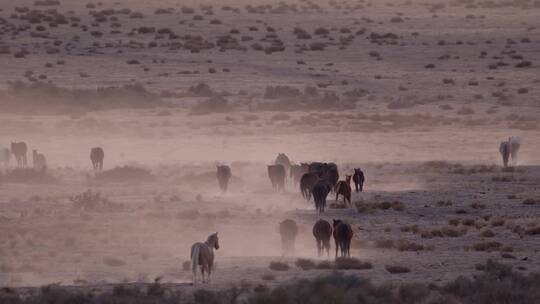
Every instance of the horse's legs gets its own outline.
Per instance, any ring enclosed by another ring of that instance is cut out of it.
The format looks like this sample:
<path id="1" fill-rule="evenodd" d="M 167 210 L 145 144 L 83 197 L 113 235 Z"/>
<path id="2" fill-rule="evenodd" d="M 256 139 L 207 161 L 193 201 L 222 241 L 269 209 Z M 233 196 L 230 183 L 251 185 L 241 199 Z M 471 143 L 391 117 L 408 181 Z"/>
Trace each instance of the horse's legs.
<path id="1" fill-rule="evenodd" d="M 335 258 L 339 257 L 338 256 L 339 241 L 336 239 L 335 242 L 335 248 L 336 246 L 335 251 Z"/>

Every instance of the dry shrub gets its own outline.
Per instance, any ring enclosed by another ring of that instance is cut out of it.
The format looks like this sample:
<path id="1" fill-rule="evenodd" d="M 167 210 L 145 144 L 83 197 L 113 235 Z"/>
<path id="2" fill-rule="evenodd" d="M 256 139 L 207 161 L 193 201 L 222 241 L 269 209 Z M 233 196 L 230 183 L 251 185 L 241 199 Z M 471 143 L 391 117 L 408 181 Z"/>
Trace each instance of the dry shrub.
<path id="1" fill-rule="evenodd" d="M 317 270 L 318 269 L 331 269 L 335 266 L 331 263 L 333 262 L 327 261 L 322 261 L 320 262 L 316 265 Z"/>
<path id="2" fill-rule="evenodd" d="M 383 248 L 387 249 L 394 248 L 394 241 L 390 239 L 386 239 L 382 240 L 376 240 L 375 243 L 375 247 L 378 248 Z"/>
<path id="3" fill-rule="evenodd" d="M 492 219 L 490 223 L 491 225 L 491 226 L 495 227 L 502 226 L 505 224 L 505 220 L 501 218 L 496 218 L 498 219 Z"/>
<path id="4" fill-rule="evenodd" d="M 104 257 L 103 259 L 103 263 L 108 266 L 113 267 L 117 267 L 126 265 L 127 264 L 123 261 L 117 258 L 113 257 Z"/>
<path id="5" fill-rule="evenodd" d="M 313 260 L 300 258 L 295 262 L 295 265 L 299 268 L 303 270 L 307 270 L 314 269 L 317 265 L 312 261 Z"/>
<path id="6" fill-rule="evenodd" d="M 87 190 L 87 191 L 80 194 L 71 196 L 69 199 L 73 204 L 76 209 L 85 211 L 108 212 L 112 212 L 124 210 L 121 204 L 111 202 L 106 198 L 101 196 L 100 192 L 92 192 L 91 190 Z"/>
<path id="7" fill-rule="evenodd" d="M 460 223 L 460 219 L 458 218 L 453 218 L 448 220 L 448 224 L 454 226 L 458 226 Z"/>
<path id="8" fill-rule="evenodd" d="M 409 241 L 405 240 L 400 240 L 398 243 L 397 249 L 400 251 L 422 251 L 428 249 L 426 246 Z"/>
<path id="9" fill-rule="evenodd" d="M 480 242 L 473 244 L 472 248 L 476 251 L 487 251 L 485 252 L 498 251 L 509 252 L 513 251 L 513 248 L 509 246 L 505 246 L 501 243 L 496 241 L 491 241 L 489 242 Z"/>
<path id="10" fill-rule="evenodd" d="M 483 231 L 479 234 L 483 237 L 490 238 L 495 236 L 495 233 L 492 231 L 488 229 Z"/>
<path id="11" fill-rule="evenodd" d="M 526 230 L 525 229 L 525 234 L 528 235 L 540 235 L 540 226 L 532 228 L 530 228 Z"/>
<path id="12" fill-rule="evenodd" d="M 370 269 L 374 266 L 369 262 L 362 261 L 356 258 L 346 257 L 338 257 L 335 261 L 334 265 L 336 269 L 358 269 L 356 270 Z"/>
<path id="13" fill-rule="evenodd" d="M 526 198 L 528 199 L 525 199 L 522 203 L 526 205 L 531 205 L 540 204 L 540 200 L 531 198 Z"/>
<path id="14" fill-rule="evenodd" d="M 45 184 L 58 183 L 60 180 L 45 170 L 35 170 L 31 168 L 19 168 L 10 170 L 2 174 L 0 171 L 0 182 L 9 183 L 17 183 L 40 184 Z"/>
<path id="15" fill-rule="evenodd" d="M 276 261 L 272 261 L 271 263 L 270 261 L 269 267 L 271 270 L 278 271 L 285 271 L 289 270 L 289 266 L 288 263 L 284 262 Z"/>
<path id="16" fill-rule="evenodd" d="M 265 274 L 261 276 L 262 279 L 266 281 L 271 281 L 275 280 L 275 276 L 273 274 L 269 273 L 267 274 Z"/>
<path id="17" fill-rule="evenodd" d="M 361 201 L 356 201 L 354 204 L 356 208 L 359 213 L 372 212 L 377 209 L 383 210 L 387 210 L 391 209 L 397 211 L 404 211 L 405 209 L 405 204 L 399 201 L 387 202 L 389 201 L 381 202 L 373 202 L 373 203 Z"/>
<path id="18" fill-rule="evenodd" d="M 389 273 L 394 274 L 406 273 L 410 272 L 410 268 L 406 267 L 407 266 L 393 265 L 386 265 L 385 268 Z"/>
<path id="19" fill-rule="evenodd" d="M 131 166 L 124 166 L 122 167 L 117 167 L 101 172 L 95 176 L 95 179 L 99 181 L 111 182 L 134 181 L 153 181 L 155 178 L 149 170 L 142 168 Z"/>

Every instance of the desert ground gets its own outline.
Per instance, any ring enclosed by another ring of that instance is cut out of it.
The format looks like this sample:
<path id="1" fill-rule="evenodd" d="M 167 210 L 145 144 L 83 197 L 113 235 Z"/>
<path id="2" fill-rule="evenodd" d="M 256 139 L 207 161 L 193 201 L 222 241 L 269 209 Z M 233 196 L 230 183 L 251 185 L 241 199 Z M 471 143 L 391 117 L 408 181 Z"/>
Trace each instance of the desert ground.
<path id="1" fill-rule="evenodd" d="M 444 284 L 462 276 L 474 277 L 482 271 L 479 266 L 489 259 L 509 265 L 522 274 L 540 273 L 540 90 L 540 1 L 368 1 L 239 1 L 140 1 L 136 0 L 100 1 L 0 1 L 0 145 L 7 148 L 13 140 L 27 142 L 30 168 L 33 148 L 47 156 L 47 171 L 19 170 L 14 157 L 0 169 L 0 285 L 31 295 L 50 283 L 74 290 L 99 292 L 121 284 L 150 284 L 156 280 L 188 295 L 200 288 L 220 290 L 242 285 L 275 287 L 303 278 L 314 278 L 334 273 L 333 266 L 302 270 L 297 259 L 308 259 L 317 263 L 334 260 L 334 243 L 329 257 L 318 257 L 312 227 L 318 218 L 346 220 L 354 229 L 351 255 L 369 266 L 338 270 L 379 284 L 425 283 Z M 279 153 L 286 153 L 293 163 L 321 161 L 338 163 L 341 179 L 359 166 L 366 174 L 365 192 L 353 193 L 351 206 L 344 206 L 330 193 L 327 212 L 318 216 L 313 203 L 302 198 L 298 185 L 288 178 L 284 193 L 273 191 L 266 169 Z M 193 285 L 191 272 L 182 266 L 189 258 L 191 245 L 218 231 L 220 244 L 210 285 Z M 299 227 L 295 256 L 283 256 L 278 226 L 285 219 L 294 219 Z M 498 143 L 516 135 L 523 140 L 517 164 L 503 169 Z M 228 192 L 220 192 L 216 178 L 216 164 L 228 164 L 233 172 Z M 89 156 L 91 147 L 101 147 L 105 150 L 104 172 L 93 171 Z M 282 271 L 269 268 L 271 262 L 283 262 L 290 267 Z M 96 195 L 90 202 L 80 198 L 84 192 Z M 407 271 L 391 272 L 389 266 L 401 266 Z"/>

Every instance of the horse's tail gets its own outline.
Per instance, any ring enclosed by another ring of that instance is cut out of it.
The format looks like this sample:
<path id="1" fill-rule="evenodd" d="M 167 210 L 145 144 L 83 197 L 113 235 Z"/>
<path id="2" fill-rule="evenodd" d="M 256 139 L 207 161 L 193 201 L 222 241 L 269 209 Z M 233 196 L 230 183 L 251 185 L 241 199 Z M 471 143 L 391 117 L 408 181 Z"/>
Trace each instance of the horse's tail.
<path id="1" fill-rule="evenodd" d="M 191 257 L 192 267 L 192 271 L 195 275 L 196 271 L 196 268 L 198 264 L 200 252 L 200 246 L 196 245 L 192 248 Z"/>

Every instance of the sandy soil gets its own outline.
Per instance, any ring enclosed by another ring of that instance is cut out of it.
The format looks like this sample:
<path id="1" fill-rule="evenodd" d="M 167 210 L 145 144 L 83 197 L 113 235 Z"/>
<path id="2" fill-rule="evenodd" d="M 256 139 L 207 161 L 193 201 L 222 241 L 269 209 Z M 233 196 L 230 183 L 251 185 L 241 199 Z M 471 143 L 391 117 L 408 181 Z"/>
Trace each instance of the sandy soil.
<path id="1" fill-rule="evenodd" d="M 373 264 L 372 270 L 346 270 L 379 282 L 448 281 L 459 275 L 475 274 L 475 265 L 490 258 L 511 264 L 521 271 L 540 271 L 538 236 L 528 232 L 539 227 L 540 189 L 540 148 L 538 92 L 540 48 L 538 5 L 524 1 L 526 8 L 497 1 L 493 8 L 479 3 L 469 8 L 459 2 L 321 2 L 320 10 L 306 8 L 310 2 L 296 2 L 297 12 L 272 3 L 277 12 L 249 13 L 244 6 L 271 2 L 233 1 L 214 3 L 211 16 L 195 2 L 103 1 L 102 7 L 86 8 L 86 2 L 69 1 L 53 7 L 66 16 L 81 18 L 76 26 L 64 25 L 40 31 L 32 23 L 29 30 L 13 31 L 29 22 L 12 16 L 16 7 L 34 7 L 31 1 L 1 2 L 2 32 L 0 46 L 10 50 L 0 55 L 0 87 L 9 88 L 8 81 L 49 81 L 62 88 L 90 89 L 138 82 L 167 102 L 166 106 L 138 109 L 113 109 L 56 114 L 23 106 L 0 112 L 0 143 L 6 147 L 13 140 L 23 140 L 46 155 L 53 180 L 46 183 L 17 183 L 2 181 L 0 190 L 0 285 L 21 287 L 58 283 L 83 288 L 105 288 L 121 282 L 151 283 L 157 277 L 181 289 L 192 290 L 190 272 L 182 269 L 191 245 L 218 230 L 222 248 L 216 252 L 217 268 L 208 288 L 222 288 L 247 282 L 273 285 L 297 278 L 319 276 L 332 270 L 302 270 L 293 265 L 297 257 L 318 259 L 311 227 L 318 218 L 312 202 L 305 201 L 291 180 L 285 193 L 273 193 L 265 168 L 282 151 L 295 162 L 335 161 L 342 176 L 361 166 L 367 175 L 366 192 L 354 194 L 352 208 L 330 209 L 322 218 L 341 218 L 352 224 L 355 232 L 352 255 Z M 284 103 L 274 106 L 264 95 L 267 86 L 317 87 L 321 94 L 338 94 L 340 107 L 328 102 L 328 109 L 301 105 L 283 98 Z M 178 35 L 200 35 L 214 44 L 221 35 L 236 36 L 245 50 L 210 48 L 194 52 L 171 45 L 175 40 L 137 32 L 138 27 L 170 28 Z M 105 169 L 128 165 L 149 169 L 154 180 L 99 181 L 90 168 L 89 150 L 96 145 L 105 148 Z M 227 109 L 208 108 L 204 115 L 193 115 L 193 108 L 207 97 L 186 95 L 190 87 L 202 81 L 228 100 Z M 278 222 L 289 217 L 300 225 L 295 257 L 281 257 Z M 498 144 L 512 134 L 523 139 L 518 167 L 502 171 Z M 69 198 L 89 189 L 99 193 L 111 203 L 94 211 L 77 209 Z M 93 27 L 92 10 L 127 8 L 144 13 L 142 20 L 118 13 Z M 229 193 L 220 194 L 215 176 L 215 163 L 231 164 L 233 176 Z M 356 203 L 403 202 L 404 210 L 357 210 Z M 274 32 L 286 50 L 268 54 L 254 49 L 253 42 L 269 46 Z M 270 271 L 270 261 L 289 261 L 290 271 Z M 397 264 L 411 268 L 409 273 L 389 274 L 384 266 Z M 479 243 L 500 242 L 500 247 L 490 251 L 477 251 Z M 313 38 L 305 40 L 294 35 L 294 28 L 304 28 Z M 371 33 L 394 33 L 397 38 L 373 40 Z M 425 246 L 423 250 L 399 250 L 407 242 Z M 353 89 L 366 90 L 349 102 L 345 96 Z M 326 44 L 324 51 L 308 50 L 314 41 Z M 159 8 L 172 8 L 171 14 L 153 14 Z M 321 26 L 331 31 L 326 35 L 313 34 Z M 186 5 L 195 9 L 194 15 L 181 11 Z M 23 48 L 28 52 L 22 59 L 14 55 Z M 522 61 L 531 61 L 530 67 L 515 67 Z M 270 282 L 262 278 L 271 272 L 276 278 Z M 241 41 L 242 34 L 252 36 L 255 40 Z M 59 40 L 58 52 L 48 51 Z M 240 12 L 221 8 L 228 4 Z M 101 31 L 103 36 L 90 35 L 91 31 Z M 35 32 L 47 33 L 47 37 L 35 36 Z"/>

